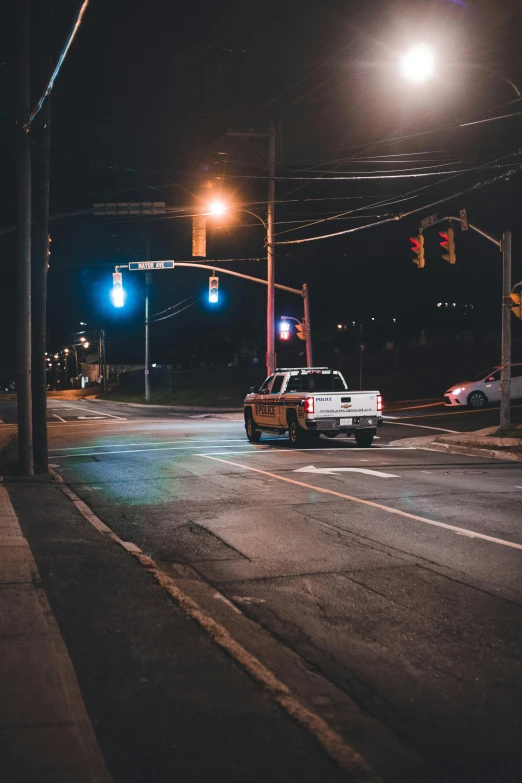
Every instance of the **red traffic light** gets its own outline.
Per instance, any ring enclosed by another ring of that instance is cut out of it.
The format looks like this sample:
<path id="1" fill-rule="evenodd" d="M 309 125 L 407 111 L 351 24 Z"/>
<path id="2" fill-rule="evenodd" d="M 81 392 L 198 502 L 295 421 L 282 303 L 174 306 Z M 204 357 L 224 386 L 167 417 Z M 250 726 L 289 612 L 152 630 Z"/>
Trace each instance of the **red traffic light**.
<path id="1" fill-rule="evenodd" d="M 442 255 L 442 258 L 452 264 L 456 263 L 455 243 L 454 236 L 454 231 L 452 228 L 448 228 L 447 231 L 439 231 L 439 235 L 443 240 L 439 245 L 448 252 Z"/>

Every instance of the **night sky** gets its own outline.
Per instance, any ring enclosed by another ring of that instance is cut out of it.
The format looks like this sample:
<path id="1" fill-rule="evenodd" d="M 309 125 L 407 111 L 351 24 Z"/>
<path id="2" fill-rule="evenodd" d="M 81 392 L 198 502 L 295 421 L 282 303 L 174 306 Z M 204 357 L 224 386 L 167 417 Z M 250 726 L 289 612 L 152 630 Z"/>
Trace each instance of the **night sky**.
<path id="1" fill-rule="evenodd" d="M 297 287 L 309 283 L 315 336 L 326 340 L 339 323 L 365 322 L 368 339 L 391 339 L 394 332 L 406 337 L 472 328 L 477 332 L 500 327 L 501 257 L 493 245 L 456 227 L 457 265 L 453 268 L 440 259 L 438 229 L 425 231 L 427 267 L 420 271 L 411 261 L 409 237 L 418 233 L 419 219 L 435 212 L 454 215 L 465 206 L 470 220 L 494 234 L 513 230 L 513 283 L 522 278 L 520 218 L 521 175 L 480 187 L 432 209 L 430 203 L 520 168 L 522 103 L 507 82 L 484 68 L 503 73 L 522 88 L 522 11 L 518 2 L 492 0 L 353 2 L 339 0 L 178 4 L 159 0 L 145 3 L 93 0 L 56 84 L 52 99 L 51 215 L 77 212 L 103 201 L 166 201 L 168 214 L 152 218 L 108 218 L 85 214 L 51 221 L 52 250 L 49 277 L 49 350 L 65 346 L 81 320 L 94 329 L 106 323 L 110 363 L 143 361 L 143 273 L 123 273 L 128 300 L 123 311 L 114 311 L 108 297 L 114 265 L 145 259 L 148 242 L 152 259 L 191 260 L 191 214 L 212 195 L 223 194 L 237 209 L 208 230 L 207 258 L 264 257 L 263 227 L 241 209 L 266 215 L 266 140 L 227 137 L 228 130 L 266 132 L 272 120 L 277 128 L 276 240 L 299 239 L 341 231 L 415 209 L 422 211 L 401 221 L 331 239 L 276 247 L 276 281 Z M 207 304 L 208 272 L 182 269 L 153 273 L 152 314 L 187 299 L 184 313 L 152 325 L 152 362 L 186 365 L 191 355 L 227 362 L 243 342 L 263 357 L 266 288 L 220 276 L 220 306 Z M 5 17 L 0 36 L 1 230 L 16 223 L 14 148 L 15 48 L 12 21 Z M 0 380 L 13 374 L 15 233 L 0 234 L 0 334 L 2 349 Z M 40 65 L 47 10 L 54 5 L 53 50 L 56 59 L 79 4 L 72 0 L 33 4 L 33 99 L 37 98 L 47 76 Z M 438 53 L 437 78 L 422 87 L 405 83 L 397 67 L 401 52 L 418 41 L 432 44 Z M 301 316 L 301 302 L 295 297 L 277 294 L 275 313 Z M 264 277 L 265 262 L 236 262 L 231 269 Z M 376 179 L 326 181 L 317 177 L 371 176 Z M 458 125 L 508 114 L 513 117 L 462 127 Z M 457 303 L 451 315 L 436 307 L 438 302 Z M 402 172 L 424 176 L 389 178 Z"/>

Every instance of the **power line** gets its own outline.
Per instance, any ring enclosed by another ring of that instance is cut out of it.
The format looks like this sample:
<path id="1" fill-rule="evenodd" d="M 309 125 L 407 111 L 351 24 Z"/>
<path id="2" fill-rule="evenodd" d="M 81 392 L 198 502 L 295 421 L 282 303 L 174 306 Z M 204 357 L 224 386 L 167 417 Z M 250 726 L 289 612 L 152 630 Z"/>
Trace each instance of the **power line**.
<path id="1" fill-rule="evenodd" d="M 299 244 L 348 234 L 378 226 L 394 221 L 399 221 L 409 216 L 446 202 L 475 190 L 505 179 L 517 172 L 517 168 L 502 174 L 489 180 L 475 184 L 469 188 L 463 190 L 438 200 L 414 209 L 402 214 L 398 214 L 393 217 L 357 227 L 329 234 L 302 239 L 292 240 L 284 240 L 275 243 L 278 245 Z"/>
<path id="2" fill-rule="evenodd" d="M 196 304 L 204 297 L 199 297 L 198 299 L 180 310 L 165 316 L 153 320 L 149 318 L 149 323 L 155 323 L 172 317 L 178 315 Z"/>
<path id="3" fill-rule="evenodd" d="M 461 174 L 455 174 L 436 183 L 430 183 L 427 185 L 408 192 L 402 196 L 385 199 L 372 205 L 367 205 L 350 210 L 347 212 L 338 214 L 336 217 L 342 217 L 352 214 L 368 207 L 375 208 L 393 205 L 412 198 L 420 192 L 436 185 L 440 185 L 453 179 L 457 178 Z M 512 158 L 520 154 L 518 151 L 496 159 L 469 171 L 481 171 L 491 167 L 495 164 L 508 158 Z M 332 220 L 332 218 L 328 217 L 308 223 L 308 226 L 301 226 L 300 228 L 308 227 Z M 277 234 L 279 236 L 284 233 L 288 233 L 299 229 L 295 228 L 286 230 Z"/>

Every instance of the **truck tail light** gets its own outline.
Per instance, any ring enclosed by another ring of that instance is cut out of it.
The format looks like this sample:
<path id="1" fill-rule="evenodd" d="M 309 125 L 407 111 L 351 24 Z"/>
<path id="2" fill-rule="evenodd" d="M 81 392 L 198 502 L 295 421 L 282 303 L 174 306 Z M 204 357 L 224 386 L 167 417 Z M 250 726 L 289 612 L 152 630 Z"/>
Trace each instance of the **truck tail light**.
<path id="1" fill-rule="evenodd" d="M 314 413 L 314 399 L 313 397 L 309 397 L 304 400 L 304 411 L 307 413 Z"/>
<path id="2" fill-rule="evenodd" d="M 383 405 L 383 399 L 381 395 L 378 395 L 377 398 L 377 411 L 382 411 L 384 406 Z"/>

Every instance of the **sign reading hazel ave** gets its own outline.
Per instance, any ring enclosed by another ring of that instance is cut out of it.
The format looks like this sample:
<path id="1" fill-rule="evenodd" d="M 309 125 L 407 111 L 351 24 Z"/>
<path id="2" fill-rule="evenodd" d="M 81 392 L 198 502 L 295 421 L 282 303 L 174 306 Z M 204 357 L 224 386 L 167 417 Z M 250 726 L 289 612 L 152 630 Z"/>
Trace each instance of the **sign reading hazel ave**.
<path id="1" fill-rule="evenodd" d="M 149 261 L 129 262 L 128 269 L 132 271 L 145 271 L 161 269 L 170 269 L 174 268 L 175 264 L 174 260 L 165 260 L 163 261 Z"/>

